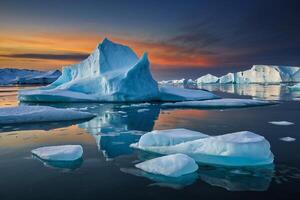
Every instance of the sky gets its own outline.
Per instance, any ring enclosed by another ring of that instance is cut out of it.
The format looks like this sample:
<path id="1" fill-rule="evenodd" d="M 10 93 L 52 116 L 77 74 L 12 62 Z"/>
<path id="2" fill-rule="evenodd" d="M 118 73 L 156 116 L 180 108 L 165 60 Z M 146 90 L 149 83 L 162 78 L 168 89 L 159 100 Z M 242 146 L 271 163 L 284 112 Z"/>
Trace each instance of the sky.
<path id="1" fill-rule="evenodd" d="M 197 72 L 211 72 L 218 74 L 228 71 L 236 71 L 247 68 L 255 64 L 292 65 L 300 65 L 300 2 L 296 0 L 196 0 L 138 0 L 53 0 L 49 1 L 31 0 L 0 0 L 0 68 L 7 67 L 37 69 L 42 70 L 59 69 L 63 66 L 79 62 L 88 56 L 98 44 L 106 37 L 116 42 L 130 46 L 139 55 L 148 51 L 152 69 L 162 74 L 176 73 L 178 77 L 188 73 L 192 76 Z"/>

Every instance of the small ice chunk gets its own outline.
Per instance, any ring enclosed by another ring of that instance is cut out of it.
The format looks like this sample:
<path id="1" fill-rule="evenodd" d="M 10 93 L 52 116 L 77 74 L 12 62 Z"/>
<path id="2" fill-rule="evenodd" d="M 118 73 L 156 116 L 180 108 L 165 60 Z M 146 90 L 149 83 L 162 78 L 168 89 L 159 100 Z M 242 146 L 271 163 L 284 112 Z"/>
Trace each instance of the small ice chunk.
<path id="1" fill-rule="evenodd" d="M 197 171 L 198 167 L 198 166 L 194 160 L 188 156 L 184 154 L 171 154 L 173 155 L 169 155 L 152 159 L 135 165 L 135 167 L 150 173 L 167 176 L 172 177 L 177 177 Z"/>
<path id="2" fill-rule="evenodd" d="M 141 112 L 146 112 L 150 110 L 151 109 L 139 109 L 136 111 L 140 113 Z"/>
<path id="3" fill-rule="evenodd" d="M 39 122 L 62 121 L 66 121 L 86 119 L 93 118 L 94 116 L 93 114 L 86 112 L 82 112 L 69 109 L 60 109 L 52 107 L 46 106 L 16 106 L 18 107 L 14 107 L 0 108 L 0 124 L 4 124 L 27 123 Z"/>
<path id="4" fill-rule="evenodd" d="M 295 138 L 291 137 L 284 137 L 282 138 L 279 139 L 286 142 L 292 142 L 296 140 Z"/>
<path id="5" fill-rule="evenodd" d="M 226 98 L 224 99 L 216 99 L 200 101 L 187 101 L 183 102 L 167 103 L 162 104 L 162 107 L 169 108 L 235 108 L 246 107 L 259 106 L 275 104 L 272 102 L 260 100 L 248 99 L 236 99 Z"/>
<path id="6" fill-rule="evenodd" d="M 137 145 L 142 147 L 153 146 L 166 146 L 175 145 L 180 143 L 194 140 L 207 137 L 209 136 L 199 132 L 181 128 L 177 129 L 159 130 L 155 130 L 151 132 L 145 133 L 147 134 L 142 135 Z"/>
<path id="7" fill-rule="evenodd" d="M 272 121 L 268 123 L 270 123 L 276 125 L 286 126 L 290 125 L 294 125 L 294 123 L 293 122 L 285 121 Z"/>
<path id="8" fill-rule="evenodd" d="M 42 147 L 32 150 L 31 153 L 36 156 L 43 160 L 50 161 L 73 161 L 77 160 L 81 158 L 83 153 L 83 149 L 81 145 L 62 145 L 58 146 L 52 146 Z"/>

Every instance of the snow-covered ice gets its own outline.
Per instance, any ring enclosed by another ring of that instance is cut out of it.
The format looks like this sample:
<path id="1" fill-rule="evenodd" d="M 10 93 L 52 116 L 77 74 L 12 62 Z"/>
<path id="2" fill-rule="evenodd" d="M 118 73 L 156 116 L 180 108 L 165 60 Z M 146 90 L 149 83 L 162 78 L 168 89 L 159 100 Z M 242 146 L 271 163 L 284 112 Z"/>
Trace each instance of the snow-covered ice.
<path id="1" fill-rule="evenodd" d="M 83 154 L 83 149 L 81 145 L 60 145 L 58 146 L 50 146 L 42 147 L 35 149 L 32 150 L 31 153 L 36 156 L 43 160 L 50 161 L 73 161 L 77 160 L 81 158 Z"/>
<path id="2" fill-rule="evenodd" d="M 176 128 L 178 129 L 157 130 L 152 131 L 145 134 L 141 136 L 140 140 L 139 138 L 138 146 L 145 147 L 150 146 L 168 146 L 175 145 L 180 143 L 194 140 L 204 138 L 209 136 L 207 135 L 199 132 L 181 128 Z"/>
<path id="3" fill-rule="evenodd" d="M 60 109 L 52 107 L 46 106 L 18 106 L 16 107 L 10 107 L 0 108 L 0 124 L 7 124 L 24 123 L 43 122 L 60 121 L 64 121 L 77 120 L 93 118 L 94 116 L 93 114 L 85 112 L 76 111 L 69 109 Z"/>
<path id="4" fill-rule="evenodd" d="M 249 107 L 256 106 L 271 105 L 275 103 L 273 102 L 266 101 L 262 100 L 246 99 L 236 99 L 226 98 L 224 99 L 216 99 L 200 101 L 188 101 L 182 102 L 168 103 L 164 103 L 163 102 L 162 107 L 169 108 L 232 108 Z"/>
<path id="5" fill-rule="evenodd" d="M 270 121 L 269 123 L 276 125 L 286 126 L 290 125 L 294 125 L 294 123 L 293 122 L 285 121 Z"/>
<path id="6" fill-rule="evenodd" d="M 164 86 L 166 87 L 160 87 L 159 92 L 160 90 L 160 101 L 184 101 L 199 100 L 203 100 L 220 98 L 218 96 L 206 91 L 202 90 L 186 89 L 177 87 L 168 87 Z"/>
<path id="7" fill-rule="evenodd" d="M 25 69 L 12 69 L 7 68 L 3 69 L 0 69 L 0 85 L 22 84 L 48 84 L 54 82 L 61 74 L 60 70 L 46 71 L 29 70 Z"/>
<path id="8" fill-rule="evenodd" d="M 97 47 L 94 51 L 88 58 L 77 64 L 71 65 L 63 68 L 62 75 L 53 83 L 45 87 L 35 89 L 19 91 L 19 101 L 46 102 L 97 102 L 101 101 L 106 102 L 124 102 L 133 101 L 137 102 L 148 101 L 169 101 L 196 100 L 216 98 L 216 96 L 211 93 L 203 91 L 192 91 L 184 89 L 158 87 L 157 83 L 153 78 L 151 74 L 149 61 L 146 52 L 140 59 L 129 47 L 109 41 L 108 39 L 104 39 Z"/>
<path id="9" fill-rule="evenodd" d="M 144 171 L 155 174 L 173 177 L 177 177 L 197 171 L 198 167 L 198 166 L 194 160 L 188 156 L 187 155 L 178 153 L 179 154 L 174 154 L 160 157 L 145 161 L 134 166 Z"/>
<path id="10" fill-rule="evenodd" d="M 248 131 L 242 131 L 223 135 L 206 137 L 173 145 L 149 146 L 143 146 L 142 143 L 137 143 L 131 144 L 131 147 L 151 152 L 162 154 L 167 154 L 182 153 L 187 155 L 193 158 L 198 162 L 231 166 L 243 166 L 264 165 L 273 163 L 273 155 L 270 149 L 270 144 L 264 137 Z"/>
<path id="11" fill-rule="evenodd" d="M 295 138 L 291 137 L 284 137 L 282 138 L 279 139 L 286 142 L 292 142 L 296 140 Z"/>

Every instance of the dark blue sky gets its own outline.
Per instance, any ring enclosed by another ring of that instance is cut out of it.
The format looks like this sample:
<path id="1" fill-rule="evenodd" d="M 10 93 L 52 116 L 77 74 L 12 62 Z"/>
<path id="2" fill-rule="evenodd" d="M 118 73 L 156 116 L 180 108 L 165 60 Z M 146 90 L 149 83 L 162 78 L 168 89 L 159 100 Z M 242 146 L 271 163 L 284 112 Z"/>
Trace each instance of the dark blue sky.
<path id="1" fill-rule="evenodd" d="M 188 0 L 180 1 L 159 0 L 143 1 L 109 0 L 105 1 L 97 0 L 54 0 L 50 1 L 28 0 L 1 0 L 0 5 L 0 58 L 0 66 L 8 65 L 8 58 L 36 59 L 34 54 L 42 55 L 40 61 L 49 60 L 54 53 L 53 60 L 60 61 L 78 57 L 77 53 L 84 56 L 94 48 L 96 41 L 106 36 L 114 38 L 136 48 L 139 51 L 149 51 L 156 69 L 187 68 L 230 68 L 234 67 L 238 69 L 248 67 L 254 64 L 300 65 L 300 1 L 281 0 L 222 0 Z M 55 37 L 61 35 L 72 40 L 73 48 L 61 42 L 61 48 L 54 48 L 48 51 L 40 47 L 36 47 L 37 43 L 46 42 L 41 37 L 49 38 L 49 35 Z M 33 40 L 34 47 L 24 46 L 24 37 L 28 40 L 37 35 L 40 41 Z M 77 48 L 76 43 L 91 37 L 89 46 Z M 48 68 L 49 62 L 44 62 L 45 66 L 41 63 L 35 66 Z M 7 55 L 4 51 L 12 53 Z"/>

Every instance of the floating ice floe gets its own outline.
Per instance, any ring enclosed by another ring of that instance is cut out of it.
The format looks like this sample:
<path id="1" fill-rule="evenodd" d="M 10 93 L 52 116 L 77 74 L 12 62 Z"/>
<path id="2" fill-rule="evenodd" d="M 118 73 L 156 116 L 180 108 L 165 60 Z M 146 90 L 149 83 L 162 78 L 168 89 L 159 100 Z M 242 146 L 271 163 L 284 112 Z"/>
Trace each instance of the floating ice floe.
<path id="1" fill-rule="evenodd" d="M 73 161 L 77 160 L 81 158 L 83 154 L 83 149 L 81 145 L 61 145 L 59 146 L 50 146 L 42 147 L 32 150 L 31 153 L 41 159 L 47 161 Z"/>
<path id="2" fill-rule="evenodd" d="M 139 59 L 133 50 L 126 46 L 114 43 L 105 38 L 97 47 L 94 51 L 88 58 L 77 64 L 71 65 L 63 68 L 62 75 L 55 82 L 48 86 L 30 90 L 24 90 L 19 92 L 19 101 L 42 102 L 131 102 L 156 101 L 181 100 L 194 100 L 215 98 L 215 95 L 204 91 L 202 92 L 198 91 L 193 94 L 189 91 L 184 89 L 179 90 L 168 88 L 159 88 L 157 83 L 153 78 L 151 74 L 149 61 L 146 53 Z"/>
<path id="3" fill-rule="evenodd" d="M 247 99 L 236 99 L 226 98 L 224 99 L 216 99 L 200 101 L 187 101 L 183 102 L 167 103 L 162 104 L 162 107 L 169 108 L 234 108 L 247 107 L 260 106 L 276 104 L 273 102 L 261 100 Z"/>
<path id="4" fill-rule="evenodd" d="M 159 100 L 162 101 L 188 101 L 199 100 L 216 99 L 221 98 L 211 93 L 203 90 L 187 89 L 176 87 L 160 87 L 160 96 Z"/>
<path id="5" fill-rule="evenodd" d="M 282 138 L 279 139 L 286 142 L 292 142 L 296 140 L 295 138 L 291 137 L 284 137 Z"/>
<path id="6" fill-rule="evenodd" d="M 293 122 L 285 121 L 272 121 L 268 123 L 270 123 L 271 124 L 284 126 L 293 125 L 295 124 Z"/>
<path id="7" fill-rule="evenodd" d="M 93 118 L 94 116 L 93 114 L 85 112 L 76 111 L 68 109 L 60 109 L 52 107 L 46 106 L 19 106 L 17 107 L 12 107 L 0 108 L 0 124 L 5 124 L 26 123 L 41 122 L 62 121 L 66 121 L 86 119 Z"/>
<path id="8" fill-rule="evenodd" d="M 155 174 L 167 176 L 172 177 L 177 177 L 197 171 L 198 167 L 198 166 L 194 160 L 188 156 L 187 155 L 178 153 L 179 154 L 174 154 L 160 157 L 145 161 L 134 166 L 144 171 Z"/>
<path id="9" fill-rule="evenodd" d="M 139 140 L 143 142 L 131 144 L 131 147 L 150 152 L 162 154 L 167 154 L 182 153 L 187 155 L 191 157 L 197 161 L 203 163 L 223 165 L 232 166 L 244 166 L 265 165 L 273 163 L 273 155 L 270 149 L 270 144 L 264 137 L 248 131 L 244 131 L 215 136 L 210 136 L 199 139 L 179 143 L 174 145 L 170 144 L 169 145 L 159 141 L 160 137 L 156 139 L 160 142 L 154 143 L 163 145 L 152 145 L 144 144 L 143 140 Z M 151 133 L 147 133 L 142 137 L 146 137 L 147 134 L 154 134 L 150 132 Z M 168 140 L 172 140 L 172 135 L 169 135 L 170 139 Z M 182 136 L 186 133 L 182 132 Z"/>

